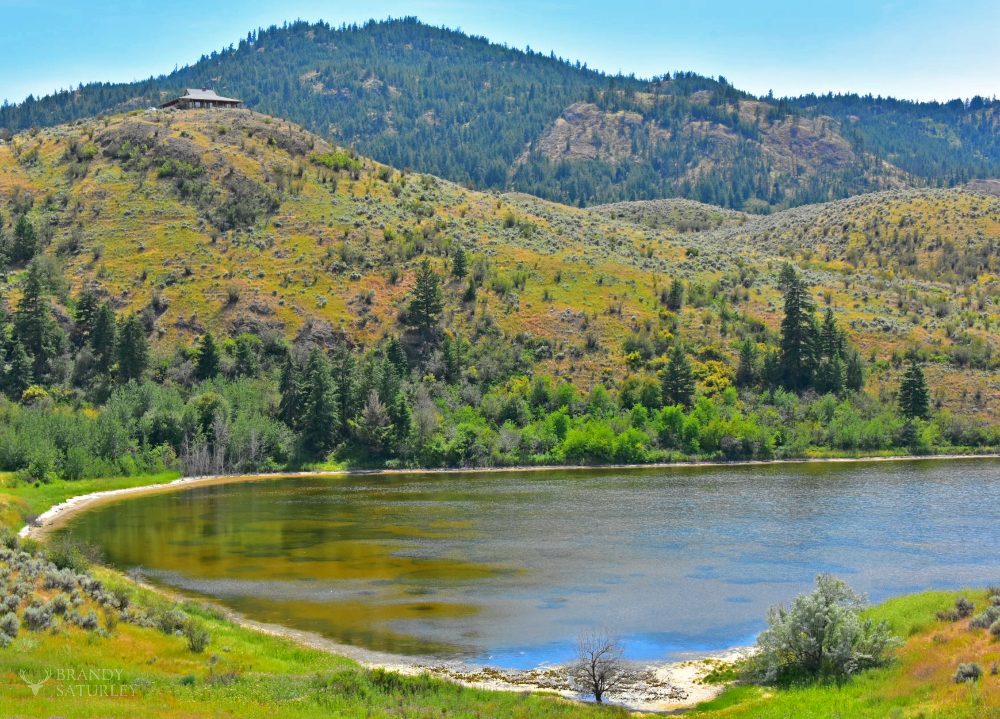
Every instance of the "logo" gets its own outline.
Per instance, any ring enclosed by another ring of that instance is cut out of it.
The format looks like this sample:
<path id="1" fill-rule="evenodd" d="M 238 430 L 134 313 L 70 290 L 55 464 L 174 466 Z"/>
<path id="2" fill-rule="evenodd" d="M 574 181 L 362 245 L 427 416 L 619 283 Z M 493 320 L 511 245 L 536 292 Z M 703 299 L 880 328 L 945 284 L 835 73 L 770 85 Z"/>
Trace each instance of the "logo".
<path id="1" fill-rule="evenodd" d="M 51 672 L 46 672 L 46 676 L 40 681 L 36 682 L 29 676 L 27 676 L 23 670 L 19 672 L 19 676 L 32 691 L 33 696 L 37 697 L 46 682 L 48 682 L 51 677 Z"/>

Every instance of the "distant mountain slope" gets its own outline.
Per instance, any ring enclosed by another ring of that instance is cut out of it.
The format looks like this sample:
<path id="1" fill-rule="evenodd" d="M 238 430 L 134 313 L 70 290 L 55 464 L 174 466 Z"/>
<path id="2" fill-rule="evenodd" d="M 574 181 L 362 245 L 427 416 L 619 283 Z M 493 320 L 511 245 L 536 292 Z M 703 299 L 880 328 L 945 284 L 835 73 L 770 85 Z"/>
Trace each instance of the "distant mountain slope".
<path id="1" fill-rule="evenodd" d="M 974 178 L 1000 176 L 1000 103 L 974 99 L 972 103 L 918 103 L 858 96 L 812 96 L 788 100 L 756 99 L 726 83 L 684 72 L 649 81 L 604 75 L 557 58 L 492 44 L 486 40 L 404 19 L 334 29 L 325 24 L 296 23 L 253 33 L 240 43 L 165 76 L 128 84 L 98 83 L 0 108 L 0 127 L 13 130 L 52 125 L 105 112 L 150 106 L 186 87 L 209 87 L 244 100 L 250 108 L 290 119 L 323 136 L 393 166 L 427 172 L 475 187 L 518 190 L 570 204 L 585 205 L 626 200 L 686 197 L 733 208 L 754 210 L 823 201 L 865 192 L 916 185 L 952 185 Z"/>

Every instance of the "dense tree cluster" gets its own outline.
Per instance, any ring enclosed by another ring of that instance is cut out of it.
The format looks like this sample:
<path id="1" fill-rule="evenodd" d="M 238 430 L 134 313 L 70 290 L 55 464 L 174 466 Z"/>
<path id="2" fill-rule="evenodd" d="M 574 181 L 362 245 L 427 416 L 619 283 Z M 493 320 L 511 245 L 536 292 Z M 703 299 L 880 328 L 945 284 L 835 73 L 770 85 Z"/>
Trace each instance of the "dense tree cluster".
<path id="1" fill-rule="evenodd" d="M 0 399 L 0 468 L 33 480 L 124 474 L 175 467 L 194 474 L 277 469 L 335 458 L 355 464 L 382 466 L 472 466 L 568 463 L 635 463 L 709 457 L 734 460 L 800 456 L 809 452 L 877 452 L 899 447 L 926 452 L 941 446 L 991 446 L 1000 442 L 995 430 L 970 425 L 943 413 L 931 415 L 928 388 L 915 356 L 901 380 L 898 409 L 864 393 L 864 366 L 829 311 L 817 322 L 808 286 L 790 266 L 781 272 L 786 317 L 773 341 L 758 344 L 749 337 L 736 343 L 736 369 L 676 336 L 660 344 L 631 340 L 625 361 L 634 368 L 611 391 L 600 383 L 588 390 L 537 372 L 537 359 L 549 350 L 527 335 L 507 336 L 485 316 L 467 336 L 444 322 L 444 292 L 463 292 L 462 282 L 447 284 L 429 260 L 418 262 L 413 288 L 401 307 L 399 331 L 369 347 L 290 345 L 281 337 L 244 334 L 219 340 L 209 331 L 167 357 L 151 354 L 143 315 L 118 314 L 110 302 L 89 289 L 70 299 L 68 314 L 52 302 L 53 280 L 40 259 L 22 271 L 20 295 L 11 312 L 0 303 L 0 378 L 7 400 Z M 688 296 L 700 303 L 701 289 L 672 282 L 665 300 L 679 308 Z"/>

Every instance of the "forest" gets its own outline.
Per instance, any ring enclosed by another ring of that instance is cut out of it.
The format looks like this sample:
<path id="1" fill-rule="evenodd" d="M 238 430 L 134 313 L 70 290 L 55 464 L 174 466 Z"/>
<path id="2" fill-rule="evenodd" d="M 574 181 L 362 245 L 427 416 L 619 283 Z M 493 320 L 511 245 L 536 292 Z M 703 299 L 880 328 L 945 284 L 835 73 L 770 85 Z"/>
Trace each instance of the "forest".
<path id="1" fill-rule="evenodd" d="M 725 78 L 707 78 L 687 71 L 666 72 L 659 77 L 609 76 L 551 54 L 516 49 L 405 18 L 340 27 L 299 22 L 252 31 L 239 43 L 203 56 L 197 63 L 154 78 L 128 84 L 94 83 L 0 107 L 0 134 L 59 124 L 90 116 L 157 105 L 188 87 L 211 87 L 257 111 L 285 117 L 330 140 L 395 167 L 429 173 L 477 188 L 512 189 L 573 205 L 682 196 L 722 206 L 760 212 L 904 186 L 951 186 L 1000 173 L 1000 103 L 977 97 L 964 101 L 915 103 L 891 98 L 835 94 L 794 98 L 754 97 L 733 87 Z M 554 135 L 555 122 L 577 108 L 591 108 L 566 138 Z"/>

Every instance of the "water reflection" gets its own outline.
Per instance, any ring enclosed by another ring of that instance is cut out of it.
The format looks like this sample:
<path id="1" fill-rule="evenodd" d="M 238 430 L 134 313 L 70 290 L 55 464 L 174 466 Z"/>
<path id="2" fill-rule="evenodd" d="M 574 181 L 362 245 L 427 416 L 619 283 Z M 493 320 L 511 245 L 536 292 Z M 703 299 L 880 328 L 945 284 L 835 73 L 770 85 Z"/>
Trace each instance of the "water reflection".
<path id="1" fill-rule="evenodd" d="M 1000 537 L 992 508 L 1000 501 L 999 463 L 991 461 L 837 464 L 509 474 L 405 475 L 289 479 L 205 487 L 126 500 L 78 516 L 65 531 L 104 547 L 108 559 L 121 567 L 142 566 L 158 581 L 197 594 L 213 597 L 254 618 L 318 632 L 338 641 L 386 651 L 486 658 L 495 663 L 524 666 L 565 658 L 576 632 L 598 624 L 623 634 L 631 656 L 657 658 L 750 642 L 768 606 L 808 587 L 817 571 L 835 572 L 876 599 L 921 588 L 980 584 L 1000 578 L 1000 557 L 968 548 L 993 546 Z"/>

